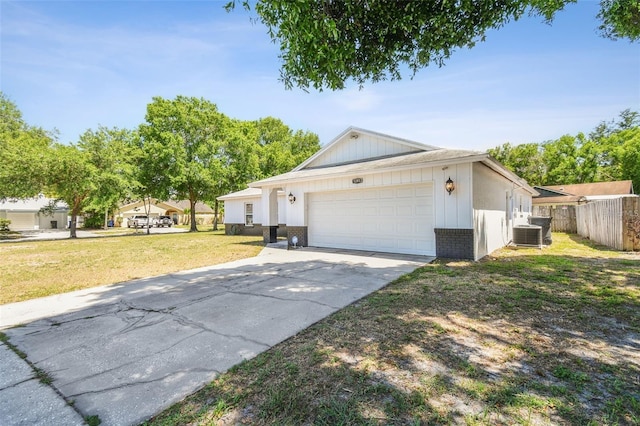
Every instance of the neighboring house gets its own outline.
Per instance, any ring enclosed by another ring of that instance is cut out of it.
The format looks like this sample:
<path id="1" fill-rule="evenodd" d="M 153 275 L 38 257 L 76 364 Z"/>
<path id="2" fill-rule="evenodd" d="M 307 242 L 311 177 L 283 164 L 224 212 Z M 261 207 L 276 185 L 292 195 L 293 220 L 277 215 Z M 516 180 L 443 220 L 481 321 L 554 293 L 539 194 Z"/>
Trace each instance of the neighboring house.
<path id="1" fill-rule="evenodd" d="M 141 215 L 148 214 L 151 219 L 156 218 L 162 215 L 167 215 L 171 217 L 175 224 L 187 224 L 190 220 L 190 214 L 187 213 L 191 203 L 187 200 L 180 200 L 162 201 L 152 198 L 150 206 L 148 205 L 149 212 L 145 212 L 145 207 L 142 201 L 139 201 L 121 206 L 115 213 L 116 226 L 126 227 L 128 219 L 136 215 Z M 198 202 L 196 205 L 196 219 L 199 224 L 207 224 L 212 223 L 214 217 L 214 213 L 213 209 L 204 203 Z"/>
<path id="2" fill-rule="evenodd" d="M 43 196 L 27 199 L 22 199 L 13 201 L 9 200 L 0 203 L 0 218 L 12 220 L 8 228 L 13 231 L 21 231 L 51 229 L 59 228 L 63 229 L 67 227 L 69 210 L 67 205 L 63 202 L 57 202 L 50 214 L 44 212 L 42 209 L 49 206 L 54 200 Z"/>
<path id="3" fill-rule="evenodd" d="M 590 202 L 614 199 L 632 196 L 634 192 L 631 180 L 621 181 L 561 185 L 541 186 L 533 187 L 538 191 L 539 195 L 533 198 L 533 216 L 552 217 L 551 230 L 555 232 L 578 233 L 576 207 Z"/>
<path id="4" fill-rule="evenodd" d="M 219 197 L 218 200 L 223 201 L 225 206 L 225 233 L 229 235 L 243 234 L 244 235 L 263 235 L 262 218 L 262 190 L 257 188 L 247 188 L 247 189 Z M 278 236 L 286 236 L 286 220 L 285 216 L 287 200 L 283 191 L 278 191 Z"/>
<path id="5" fill-rule="evenodd" d="M 633 186 L 631 180 L 619 181 L 577 184 L 542 186 L 533 187 L 539 192 L 539 196 L 533 197 L 533 202 L 534 206 L 556 206 L 579 205 L 591 201 L 617 198 L 634 194 Z"/>
<path id="6" fill-rule="evenodd" d="M 525 182 L 486 153 L 438 148 L 354 127 L 350 127 L 319 151 L 290 172 L 248 184 L 252 189 L 218 198 L 225 201 L 225 225 L 245 224 L 245 229 L 260 222 L 265 242 L 276 242 L 278 225 L 284 222 L 289 243 L 296 237 L 298 246 L 313 246 L 459 258 L 478 259 L 511 242 L 514 225 L 526 223 L 531 211 L 531 198 L 538 193 Z"/>

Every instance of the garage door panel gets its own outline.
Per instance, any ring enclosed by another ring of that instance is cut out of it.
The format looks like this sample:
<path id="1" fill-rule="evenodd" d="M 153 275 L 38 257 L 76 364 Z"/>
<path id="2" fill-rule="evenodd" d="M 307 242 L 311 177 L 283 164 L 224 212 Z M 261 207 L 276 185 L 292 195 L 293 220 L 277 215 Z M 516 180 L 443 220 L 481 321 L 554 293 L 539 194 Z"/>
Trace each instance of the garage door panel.
<path id="1" fill-rule="evenodd" d="M 379 189 L 379 198 L 382 199 L 389 199 L 394 197 L 394 190 L 390 189 Z"/>
<path id="2" fill-rule="evenodd" d="M 412 217 L 414 214 L 414 210 L 413 206 L 408 205 L 404 206 L 400 205 L 402 206 L 397 206 L 396 211 L 397 216 L 401 216 Z"/>
<path id="3" fill-rule="evenodd" d="M 435 236 L 433 230 L 432 184 L 424 184 L 418 186 L 410 185 L 382 188 L 374 188 L 309 194 L 308 227 L 310 245 L 314 246 L 431 255 L 435 255 Z"/>
<path id="4" fill-rule="evenodd" d="M 419 186 L 415 188 L 415 194 L 417 197 L 421 197 L 432 198 L 432 187 L 430 186 Z"/>
<path id="5" fill-rule="evenodd" d="M 398 189 L 396 194 L 396 198 L 410 198 L 414 197 L 414 195 L 415 191 L 411 188 L 400 188 L 402 189 Z"/>
<path id="6" fill-rule="evenodd" d="M 378 210 L 378 215 L 381 216 L 391 216 L 394 214 L 395 208 L 392 206 L 380 206 Z"/>
<path id="7" fill-rule="evenodd" d="M 429 232 L 433 232 L 433 227 L 429 224 L 431 223 L 416 223 L 415 226 L 415 232 L 418 234 L 425 234 Z"/>
<path id="8" fill-rule="evenodd" d="M 413 240 L 405 240 L 401 239 L 399 240 L 398 241 L 398 248 L 405 250 L 414 250 L 418 249 L 418 245 L 416 241 L 412 239 Z"/>
<path id="9" fill-rule="evenodd" d="M 24 230 L 32 230 L 36 229 L 37 222 L 35 213 L 23 212 L 7 212 L 6 217 L 11 223 L 8 228 L 15 231 Z"/>
<path id="10" fill-rule="evenodd" d="M 364 193 L 363 191 L 362 198 L 363 200 L 378 199 L 378 195 L 376 192 L 372 191 L 365 191 Z"/>
<path id="11" fill-rule="evenodd" d="M 416 230 L 416 226 L 412 223 L 408 223 L 404 222 L 406 223 L 400 223 L 396 224 L 396 228 L 397 234 L 411 234 L 415 232 Z"/>

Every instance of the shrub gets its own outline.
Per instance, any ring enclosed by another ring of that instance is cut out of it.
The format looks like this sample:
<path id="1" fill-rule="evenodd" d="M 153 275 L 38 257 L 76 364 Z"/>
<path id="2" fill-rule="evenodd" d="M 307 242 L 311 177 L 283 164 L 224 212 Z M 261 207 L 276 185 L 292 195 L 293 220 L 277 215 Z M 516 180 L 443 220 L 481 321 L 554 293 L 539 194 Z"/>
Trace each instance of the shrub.
<path id="1" fill-rule="evenodd" d="M 84 228 L 102 228 L 104 224 L 104 213 L 86 212 L 84 216 Z"/>
<path id="2" fill-rule="evenodd" d="M 7 219 L 0 218 L 0 231 L 9 231 L 9 225 L 11 224 L 11 220 Z"/>

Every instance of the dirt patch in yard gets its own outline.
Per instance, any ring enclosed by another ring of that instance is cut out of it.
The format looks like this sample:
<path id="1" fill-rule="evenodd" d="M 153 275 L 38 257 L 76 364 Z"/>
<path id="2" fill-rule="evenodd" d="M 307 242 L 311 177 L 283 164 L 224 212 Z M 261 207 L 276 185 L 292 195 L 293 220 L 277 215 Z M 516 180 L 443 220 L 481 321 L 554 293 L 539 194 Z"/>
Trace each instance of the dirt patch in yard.
<path id="1" fill-rule="evenodd" d="M 153 419 L 149 424 L 527 424 L 640 424 L 640 255 L 612 252 L 574 236 L 554 234 L 554 245 L 545 249 L 504 249 L 478 263 L 442 260 L 417 270 L 255 358 L 233 368 L 199 392 Z"/>

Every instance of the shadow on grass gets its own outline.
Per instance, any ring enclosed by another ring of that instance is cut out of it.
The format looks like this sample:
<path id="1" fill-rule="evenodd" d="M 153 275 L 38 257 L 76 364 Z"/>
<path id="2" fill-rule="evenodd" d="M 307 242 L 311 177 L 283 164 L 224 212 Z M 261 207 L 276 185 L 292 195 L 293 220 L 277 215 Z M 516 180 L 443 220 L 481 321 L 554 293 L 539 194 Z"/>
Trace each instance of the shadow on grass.
<path id="1" fill-rule="evenodd" d="M 619 251 L 613 248 L 594 242 L 587 238 L 581 236 L 577 234 L 567 234 L 570 239 L 575 243 L 589 248 L 599 250 L 597 251 L 604 252 L 619 253 Z"/>
<path id="2" fill-rule="evenodd" d="M 549 423 L 578 424 L 639 424 L 640 413 L 640 268 L 631 268 L 624 259 L 588 259 L 573 256 L 535 255 L 473 263 L 432 264 L 419 269 L 355 304 L 336 313 L 254 359 L 240 364 L 199 392 L 164 413 L 149 424 L 183 424 L 218 418 L 221 423 L 284 424 L 528 424 Z"/>

